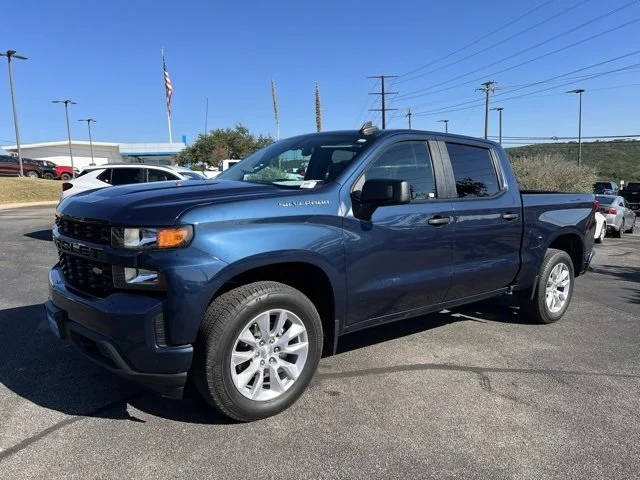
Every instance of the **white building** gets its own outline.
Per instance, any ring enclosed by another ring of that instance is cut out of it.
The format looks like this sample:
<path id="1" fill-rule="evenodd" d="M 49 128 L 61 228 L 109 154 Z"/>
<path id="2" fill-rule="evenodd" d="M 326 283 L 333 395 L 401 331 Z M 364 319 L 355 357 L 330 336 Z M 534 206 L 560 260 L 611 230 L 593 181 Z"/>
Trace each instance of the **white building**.
<path id="1" fill-rule="evenodd" d="M 96 166 L 108 163 L 136 163 L 171 164 L 178 153 L 187 146 L 183 143 L 131 143 L 93 142 L 93 159 Z M 71 166 L 68 141 L 55 141 L 21 145 L 21 151 L 23 158 L 27 158 L 52 161 L 58 165 Z M 75 167 L 81 170 L 92 164 L 90 145 L 88 141 L 80 141 L 72 140 L 71 145 Z M 18 154 L 16 145 L 1 146 L 1 148 L 12 154 Z"/>

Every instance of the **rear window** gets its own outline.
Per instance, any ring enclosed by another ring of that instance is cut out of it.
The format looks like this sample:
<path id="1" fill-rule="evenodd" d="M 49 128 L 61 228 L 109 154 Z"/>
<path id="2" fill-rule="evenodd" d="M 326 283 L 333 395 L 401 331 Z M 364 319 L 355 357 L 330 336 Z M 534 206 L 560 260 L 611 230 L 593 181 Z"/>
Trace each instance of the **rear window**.
<path id="1" fill-rule="evenodd" d="M 459 198 L 478 198 L 491 196 L 497 194 L 500 189 L 497 175 L 493 161 L 489 150 L 485 148 L 453 143 L 446 144 L 452 167 L 455 179 L 457 192 Z"/>
<path id="2" fill-rule="evenodd" d="M 148 169 L 148 181 L 151 182 L 175 180 L 179 178 L 172 174 L 165 171 L 153 169 Z"/>
<path id="3" fill-rule="evenodd" d="M 625 190 L 632 191 L 640 191 L 640 183 L 629 183 L 625 189 Z"/>
<path id="4" fill-rule="evenodd" d="M 596 199 L 600 204 L 601 205 L 610 205 L 615 199 L 615 197 L 605 196 L 596 195 Z"/>

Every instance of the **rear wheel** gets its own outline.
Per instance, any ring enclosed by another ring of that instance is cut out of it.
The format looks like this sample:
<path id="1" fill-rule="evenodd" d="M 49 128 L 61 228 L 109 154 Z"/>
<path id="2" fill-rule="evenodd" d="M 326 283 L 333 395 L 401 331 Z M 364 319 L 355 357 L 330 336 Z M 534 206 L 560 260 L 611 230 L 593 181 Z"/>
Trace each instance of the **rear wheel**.
<path id="1" fill-rule="evenodd" d="M 317 368 L 322 349 L 322 324 L 318 313 L 312 302 L 301 292 L 284 284 L 266 281 L 248 284 L 225 293 L 212 302 L 205 315 L 196 349 L 194 368 L 194 381 L 199 391 L 206 401 L 227 416 L 240 421 L 251 421 L 277 414 L 292 405 L 305 390 Z"/>
<path id="2" fill-rule="evenodd" d="M 52 180 L 54 179 L 54 175 L 51 173 L 44 173 L 43 176 L 43 178 L 48 180 Z"/>
<path id="3" fill-rule="evenodd" d="M 71 179 L 71 175 L 67 173 L 63 173 L 60 175 L 60 179 L 63 181 L 67 181 Z"/>
<path id="4" fill-rule="evenodd" d="M 33 171 L 28 171 L 26 174 L 27 177 L 32 178 L 39 178 L 39 176 L 37 172 Z"/>
<path id="5" fill-rule="evenodd" d="M 616 238 L 622 238 L 625 230 L 626 228 L 624 219 L 623 219 L 620 227 L 618 230 L 614 230 L 614 234 Z"/>
<path id="6" fill-rule="evenodd" d="M 520 297 L 521 313 L 532 322 L 547 324 L 555 322 L 563 316 L 569 306 L 573 291 L 574 275 L 574 269 L 572 260 L 566 252 L 555 249 L 548 249 L 542 263 L 538 280 L 533 297 L 531 289 L 521 292 Z"/>

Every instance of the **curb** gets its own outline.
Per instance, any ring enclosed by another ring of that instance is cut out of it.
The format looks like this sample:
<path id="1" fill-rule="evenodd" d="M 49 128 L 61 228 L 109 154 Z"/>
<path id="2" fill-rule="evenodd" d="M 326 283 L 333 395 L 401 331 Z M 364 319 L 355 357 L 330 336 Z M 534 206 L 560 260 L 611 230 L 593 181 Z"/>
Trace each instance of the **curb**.
<path id="1" fill-rule="evenodd" d="M 17 208 L 23 207 L 44 206 L 54 206 L 58 204 L 58 201 L 39 201 L 37 202 L 15 203 L 0 204 L 0 210 L 12 209 Z"/>

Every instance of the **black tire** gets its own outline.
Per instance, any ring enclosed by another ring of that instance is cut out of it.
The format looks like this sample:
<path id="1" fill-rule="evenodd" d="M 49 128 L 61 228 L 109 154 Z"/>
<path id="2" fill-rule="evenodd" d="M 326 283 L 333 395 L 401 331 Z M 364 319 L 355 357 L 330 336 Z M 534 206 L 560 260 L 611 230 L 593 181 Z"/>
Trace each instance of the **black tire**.
<path id="1" fill-rule="evenodd" d="M 573 291 L 574 279 L 574 270 L 573 263 L 569 255 L 565 251 L 554 249 L 548 249 L 545 255 L 540 268 L 539 277 L 535 290 L 535 293 L 531 299 L 531 289 L 520 292 L 519 296 L 520 300 L 521 314 L 530 321 L 535 323 L 548 324 L 558 321 L 565 313 L 571 301 Z M 552 270 L 558 263 L 563 263 L 568 267 L 570 279 L 569 289 L 565 303 L 561 309 L 557 312 L 551 312 L 547 306 L 546 301 L 546 285 Z"/>
<path id="2" fill-rule="evenodd" d="M 30 178 L 39 178 L 39 176 L 37 172 L 33 171 L 27 171 L 25 175 Z"/>
<path id="3" fill-rule="evenodd" d="M 205 400 L 225 415 L 235 420 L 246 422 L 265 418 L 276 414 L 291 406 L 305 390 L 314 375 L 321 356 L 323 339 L 321 319 L 313 303 L 301 292 L 285 284 L 269 281 L 261 281 L 238 287 L 223 294 L 215 299 L 207 309 L 200 330 L 195 352 L 193 372 L 193 380 L 198 390 Z M 231 375 L 231 354 L 236 339 L 248 322 L 264 311 L 277 308 L 289 310 L 301 319 L 306 329 L 309 347 L 306 362 L 300 374 L 291 387 L 272 400 L 260 401 L 251 400 L 240 393 L 234 384 Z"/>
<path id="4" fill-rule="evenodd" d="M 63 181 L 67 181 L 71 179 L 71 175 L 70 175 L 67 173 L 63 173 L 60 175 L 60 179 Z"/>
<path id="5" fill-rule="evenodd" d="M 614 229 L 614 236 L 617 238 L 622 238 L 626 227 L 625 228 L 625 223 L 624 218 L 619 229 L 617 230 Z"/>
<path id="6" fill-rule="evenodd" d="M 634 221 L 631 226 L 625 233 L 633 234 L 634 233 L 635 225 L 635 221 Z"/>
<path id="7" fill-rule="evenodd" d="M 53 180 L 55 178 L 53 174 L 51 173 L 44 173 L 43 176 L 43 178 L 49 180 Z"/>

